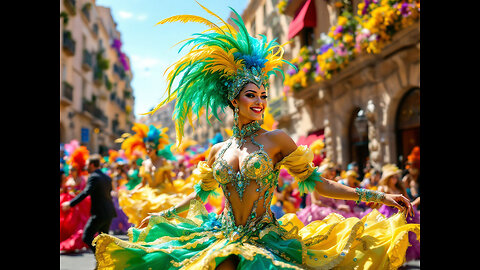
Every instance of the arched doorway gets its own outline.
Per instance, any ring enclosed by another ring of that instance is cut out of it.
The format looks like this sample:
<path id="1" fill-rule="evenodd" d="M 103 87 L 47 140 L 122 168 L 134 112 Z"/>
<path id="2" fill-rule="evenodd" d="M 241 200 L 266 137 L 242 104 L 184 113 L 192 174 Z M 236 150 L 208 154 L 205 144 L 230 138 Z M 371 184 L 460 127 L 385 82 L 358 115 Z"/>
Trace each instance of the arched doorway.
<path id="1" fill-rule="evenodd" d="M 360 108 L 356 108 L 351 118 L 349 128 L 349 137 L 350 159 L 350 163 L 355 161 L 358 165 L 359 180 L 363 178 L 363 169 L 365 168 L 367 161 L 369 157 L 368 140 L 368 121 L 365 114 L 364 110 Z"/>
<path id="2" fill-rule="evenodd" d="M 414 146 L 420 146 L 420 88 L 412 88 L 402 98 L 399 105 L 396 116 L 396 125 L 395 129 L 397 141 L 397 159 L 399 167 L 404 168 L 406 158 L 412 150 Z"/>

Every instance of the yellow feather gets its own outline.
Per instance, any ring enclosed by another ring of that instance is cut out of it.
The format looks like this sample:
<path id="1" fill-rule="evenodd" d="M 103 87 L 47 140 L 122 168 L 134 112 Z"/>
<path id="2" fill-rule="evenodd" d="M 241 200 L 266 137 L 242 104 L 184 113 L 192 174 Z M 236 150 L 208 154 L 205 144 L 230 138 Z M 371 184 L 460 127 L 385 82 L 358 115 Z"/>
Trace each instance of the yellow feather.
<path id="1" fill-rule="evenodd" d="M 209 60 L 209 64 L 205 66 L 204 71 L 210 71 L 214 72 L 218 71 L 222 71 L 225 73 L 224 76 L 231 75 L 235 74 L 238 69 L 241 68 L 243 60 L 235 60 L 233 54 L 238 49 L 232 49 L 226 52 L 221 48 L 217 46 L 212 46 L 213 52 L 209 56 L 212 60 Z"/>
<path id="2" fill-rule="evenodd" d="M 232 33 L 230 28 L 229 28 L 227 23 L 220 17 L 216 14 L 211 11 L 202 5 L 197 1 L 196 1 L 198 5 L 199 5 L 210 14 L 217 18 L 222 22 L 225 24 L 223 25 L 227 25 L 227 29 L 233 36 L 233 33 Z M 223 33 L 223 27 L 219 29 L 222 31 Z"/>
<path id="3" fill-rule="evenodd" d="M 177 15 L 162 20 L 155 25 L 161 24 L 175 22 L 180 22 L 184 23 L 191 22 L 195 22 L 204 24 L 212 28 L 217 28 L 221 30 L 219 26 L 212 22 L 202 17 L 194 15 Z"/>

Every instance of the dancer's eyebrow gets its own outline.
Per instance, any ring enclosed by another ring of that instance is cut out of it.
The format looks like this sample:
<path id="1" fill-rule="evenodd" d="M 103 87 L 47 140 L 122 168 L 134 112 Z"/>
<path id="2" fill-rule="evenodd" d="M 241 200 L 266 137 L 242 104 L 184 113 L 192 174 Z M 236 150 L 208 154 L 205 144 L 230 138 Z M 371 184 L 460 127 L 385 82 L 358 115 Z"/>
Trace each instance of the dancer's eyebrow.
<path id="1" fill-rule="evenodd" d="M 253 93 L 257 94 L 258 92 L 254 90 L 249 90 L 251 89 L 245 91 L 247 92 L 244 93 L 248 93 L 249 91 Z M 260 94 L 266 94 L 266 91 L 264 91 Z"/>

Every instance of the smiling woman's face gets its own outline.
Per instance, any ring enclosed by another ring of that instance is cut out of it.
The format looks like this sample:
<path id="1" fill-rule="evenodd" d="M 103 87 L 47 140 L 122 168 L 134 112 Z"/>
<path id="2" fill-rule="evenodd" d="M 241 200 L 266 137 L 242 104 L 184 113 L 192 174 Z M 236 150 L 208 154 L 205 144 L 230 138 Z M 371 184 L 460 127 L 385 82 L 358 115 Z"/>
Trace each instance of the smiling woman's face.
<path id="1" fill-rule="evenodd" d="M 248 123 L 252 121 L 258 121 L 262 119 L 262 115 L 265 111 L 267 107 L 267 94 L 265 89 L 263 85 L 259 88 L 253 83 L 248 83 L 240 92 L 237 98 L 233 102 L 233 106 L 238 106 L 239 110 L 239 120 L 243 123 Z"/>

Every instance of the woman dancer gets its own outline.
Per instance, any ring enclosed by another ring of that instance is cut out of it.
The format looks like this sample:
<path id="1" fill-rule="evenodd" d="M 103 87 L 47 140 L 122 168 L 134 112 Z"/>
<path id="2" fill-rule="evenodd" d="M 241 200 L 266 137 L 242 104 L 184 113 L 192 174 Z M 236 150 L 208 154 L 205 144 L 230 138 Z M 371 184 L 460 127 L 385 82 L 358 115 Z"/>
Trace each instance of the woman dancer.
<path id="1" fill-rule="evenodd" d="M 90 216 L 90 206 L 91 204 L 90 197 L 88 197 L 75 206 L 65 211 L 60 208 L 60 251 L 67 253 L 79 251 L 88 247 L 82 240 L 83 230 Z M 88 173 L 84 170 L 85 165 L 89 155 L 89 152 L 85 146 L 80 146 L 73 150 L 68 161 L 69 173 L 64 186 L 63 191 L 60 195 L 60 205 L 65 202 L 71 200 L 86 187 L 87 182 L 85 177 Z"/>
<path id="2" fill-rule="evenodd" d="M 169 98 L 162 104 L 176 97 L 174 116 L 177 132 L 177 140 L 182 141 L 183 125 L 189 115 L 205 110 L 207 117 L 228 106 L 233 109 L 234 117 L 233 136 L 226 141 L 213 146 L 206 161 L 200 161 L 193 175 L 198 181 L 193 192 L 184 201 L 165 211 L 148 216 L 137 228 L 131 228 L 128 242 L 102 233 L 93 241 L 97 245 L 96 254 L 99 269 L 145 269 L 149 267 L 153 269 L 300 269 L 312 267 L 329 269 L 338 266 L 351 269 L 355 267 L 366 268 L 370 265 L 383 269 L 390 267 L 395 268 L 402 265 L 408 242 L 404 236 L 409 230 L 419 233 L 419 224 L 406 224 L 404 216 L 412 210 L 409 201 L 401 195 L 380 193 L 362 189 L 354 189 L 320 177 L 316 169 L 312 166 L 313 154 L 306 146 L 297 146 L 287 134 L 279 130 L 267 131 L 261 128 L 259 122 L 267 104 L 268 76 L 283 65 L 283 48 L 275 42 L 266 42 L 266 38 L 256 39 L 249 35 L 240 16 L 234 11 L 236 18 L 232 18 L 239 31 L 230 26 L 214 13 L 202 6 L 210 14 L 223 21 L 221 27 L 201 17 L 189 15 L 174 16 L 159 22 L 194 21 L 206 23 L 211 28 L 186 41 L 194 46 L 186 56 L 174 65 L 169 77 L 170 85 L 177 75 L 182 76 L 177 88 L 171 93 L 168 87 Z M 269 207 L 277 182 L 279 170 L 284 167 L 293 175 L 301 193 L 316 190 L 323 196 L 352 200 L 374 200 L 399 208 L 403 211 L 387 220 L 376 211 L 363 218 L 346 218 L 336 215 L 304 226 L 292 212 L 278 220 L 273 217 Z M 202 205 L 218 186 L 222 188 L 226 201 L 222 214 L 208 213 Z M 182 218 L 177 214 L 188 212 L 187 218 Z"/>
<path id="3" fill-rule="evenodd" d="M 189 189 L 184 189 L 181 193 L 173 183 L 171 174 L 173 167 L 167 159 L 174 159 L 173 155 L 170 151 L 170 145 L 166 145 L 168 142 L 168 138 L 164 131 L 152 125 L 148 126 L 136 122 L 133 129 L 136 133 L 127 138 L 122 144 L 122 148 L 126 148 L 125 152 L 129 153 L 134 151 L 130 148 L 144 148 L 147 154 L 148 158 L 143 161 L 138 174 L 141 178 L 141 182 L 131 190 L 121 189 L 118 194 L 119 204 L 123 211 L 128 217 L 128 222 L 137 225 L 152 212 L 158 212 L 170 208 L 178 203 L 193 191 L 193 187 Z M 138 143 L 132 143 L 136 140 Z"/>

